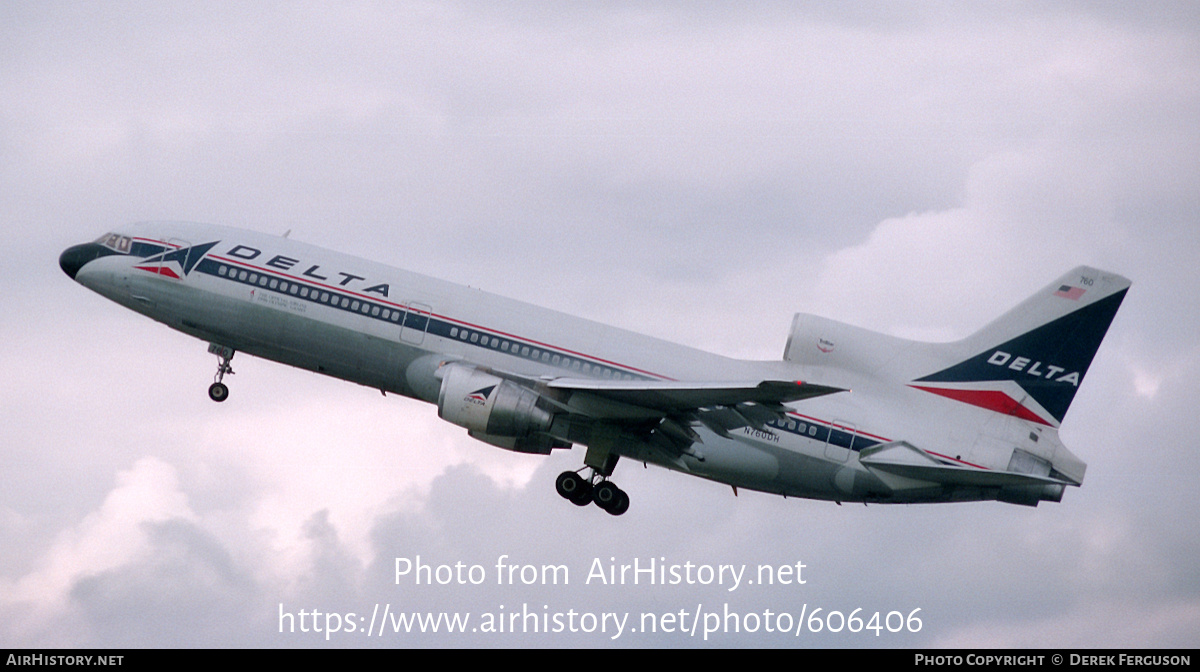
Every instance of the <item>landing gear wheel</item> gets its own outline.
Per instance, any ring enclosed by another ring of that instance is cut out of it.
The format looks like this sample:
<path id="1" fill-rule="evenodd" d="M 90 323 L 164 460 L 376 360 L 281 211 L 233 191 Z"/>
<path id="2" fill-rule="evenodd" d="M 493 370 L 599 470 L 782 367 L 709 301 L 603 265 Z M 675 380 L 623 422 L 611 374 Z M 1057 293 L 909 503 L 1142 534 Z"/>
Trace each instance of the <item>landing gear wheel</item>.
<path id="1" fill-rule="evenodd" d="M 577 506 L 586 506 L 592 502 L 593 494 L 593 486 L 590 482 L 585 480 L 582 487 L 575 496 L 570 498 L 570 501 Z"/>
<path id="2" fill-rule="evenodd" d="M 627 494 L 622 490 L 618 490 L 618 498 L 613 507 L 607 510 L 611 515 L 620 516 L 628 510 L 630 504 L 630 500 Z"/>
<path id="3" fill-rule="evenodd" d="M 592 495 L 593 501 L 602 509 L 608 510 L 613 506 L 617 499 L 618 488 L 611 481 L 603 481 L 595 486 Z"/>
<path id="4" fill-rule="evenodd" d="M 556 480 L 556 491 L 564 498 L 579 506 L 584 506 L 592 501 L 592 483 L 575 471 L 567 471 L 560 474 Z"/>
<path id="5" fill-rule="evenodd" d="M 572 499 L 577 497 L 585 482 L 583 478 L 576 472 L 572 471 L 565 471 L 558 476 L 556 480 L 556 490 L 564 499 Z"/>
<path id="6" fill-rule="evenodd" d="M 216 382 L 209 387 L 208 392 L 210 399 L 216 402 L 223 402 L 228 398 L 229 394 L 228 388 L 224 383 Z"/>
<path id="7" fill-rule="evenodd" d="M 612 515 L 617 516 L 621 515 L 628 510 L 630 502 L 627 494 L 610 481 L 603 481 L 595 486 L 593 493 L 593 500 L 598 506 Z"/>

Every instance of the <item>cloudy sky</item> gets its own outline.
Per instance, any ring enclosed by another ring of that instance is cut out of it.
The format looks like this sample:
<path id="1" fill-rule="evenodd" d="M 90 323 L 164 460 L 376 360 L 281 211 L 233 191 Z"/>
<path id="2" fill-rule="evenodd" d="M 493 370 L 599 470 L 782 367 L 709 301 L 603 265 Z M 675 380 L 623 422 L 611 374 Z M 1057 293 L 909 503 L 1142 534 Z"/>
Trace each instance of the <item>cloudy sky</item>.
<path id="1" fill-rule="evenodd" d="M 569 10 L 540 3 L 0 3 L 0 219 L 7 253 L 0 276 L 3 388 L 0 392 L 0 646 L 142 646 L 1194 646 L 1200 639 L 1200 450 L 1200 384 L 1200 5 L 1184 3 L 839 4 L 576 3 Z M 615 473 L 633 505 L 620 519 L 561 501 L 553 477 L 582 463 L 582 448 L 548 457 L 515 455 L 471 440 L 426 405 L 247 357 L 236 358 L 231 401 L 219 406 L 206 399 L 216 360 L 197 342 L 110 303 L 70 281 L 56 265 L 60 250 L 135 220 L 184 218 L 278 233 L 735 357 L 779 358 L 793 312 L 809 312 L 906 337 L 945 340 L 963 336 L 1079 263 L 1114 270 L 1135 283 L 1062 428 L 1063 441 L 1089 464 L 1086 485 L 1035 509 L 995 503 L 901 507 L 849 506 L 765 496 L 626 462 Z M 784 635 L 760 628 L 731 634 L 607 632 L 379 634 L 281 632 L 281 612 L 365 616 L 379 611 L 554 614 L 675 613 L 726 609 L 739 613 L 918 612 L 920 631 Z M 680 565 L 804 565 L 802 586 L 608 586 L 584 582 L 592 565 L 654 560 Z M 419 585 L 395 578 L 396 557 L 486 568 L 484 585 Z M 570 585 L 495 585 L 499 557 L 517 565 L 564 564 Z"/>

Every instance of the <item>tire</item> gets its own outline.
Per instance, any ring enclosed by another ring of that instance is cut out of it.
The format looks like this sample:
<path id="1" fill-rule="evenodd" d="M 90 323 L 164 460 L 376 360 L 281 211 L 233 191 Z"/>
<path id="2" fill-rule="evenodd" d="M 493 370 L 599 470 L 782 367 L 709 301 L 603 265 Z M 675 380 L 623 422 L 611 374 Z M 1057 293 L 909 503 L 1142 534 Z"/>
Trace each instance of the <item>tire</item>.
<path id="1" fill-rule="evenodd" d="M 583 487 L 581 487 L 576 496 L 572 497 L 569 501 L 578 506 L 586 506 L 592 502 L 593 494 L 593 487 L 591 483 L 587 481 L 583 481 Z"/>
<path id="2" fill-rule="evenodd" d="M 228 398 L 229 394 L 228 387 L 222 383 L 218 382 L 211 385 L 208 390 L 209 398 L 215 402 L 223 402 Z"/>
<path id="3" fill-rule="evenodd" d="M 625 513 L 628 509 L 630 504 L 630 500 L 627 494 L 622 490 L 618 490 L 618 497 L 612 508 L 608 509 L 608 512 L 612 515 L 619 516 Z"/>
<path id="4" fill-rule="evenodd" d="M 596 485 L 593 491 L 592 496 L 593 501 L 601 508 L 611 512 L 612 508 L 616 503 L 618 499 L 619 488 L 609 481 L 603 481 Z"/>
<path id="5" fill-rule="evenodd" d="M 565 471 L 558 476 L 556 480 L 556 489 L 559 495 L 566 499 L 571 499 L 575 498 L 583 487 L 584 481 L 577 472 L 569 471 Z"/>

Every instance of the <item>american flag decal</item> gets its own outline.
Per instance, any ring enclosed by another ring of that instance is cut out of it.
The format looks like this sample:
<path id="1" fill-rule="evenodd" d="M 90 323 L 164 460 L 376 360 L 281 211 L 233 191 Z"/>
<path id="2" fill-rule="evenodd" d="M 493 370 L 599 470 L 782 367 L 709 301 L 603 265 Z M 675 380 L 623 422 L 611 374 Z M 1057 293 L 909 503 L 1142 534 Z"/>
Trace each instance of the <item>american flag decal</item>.
<path id="1" fill-rule="evenodd" d="M 1082 288 L 1069 286 L 1070 285 L 1063 285 L 1053 294 L 1056 296 L 1072 300 L 1077 300 L 1087 291 Z"/>

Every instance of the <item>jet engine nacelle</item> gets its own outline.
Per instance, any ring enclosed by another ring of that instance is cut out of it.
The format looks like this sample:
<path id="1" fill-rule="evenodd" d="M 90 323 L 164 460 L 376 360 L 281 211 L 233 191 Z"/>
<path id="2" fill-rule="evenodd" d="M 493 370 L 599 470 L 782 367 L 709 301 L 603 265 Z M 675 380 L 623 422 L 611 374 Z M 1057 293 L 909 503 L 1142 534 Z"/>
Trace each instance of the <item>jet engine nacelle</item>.
<path id="1" fill-rule="evenodd" d="M 572 444 L 557 439 L 547 434 L 539 434 L 523 437 L 500 437 L 483 434 L 469 430 L 468 435 L 475 439 L 510 451 L 522 453 L 549 455 L 553 449 L 570 449 Z"/>
<path id="2" fill-rule="evenodd" d="M 449 364 L 442 368 L 442 380 L 438 397 L 438 412 L 442 419 L 466 428 L 473 434 L 486 435 L 492 444 L 496 438 L 523 438 L 549 430 L 553 414 L 537 405 L 539 395 L 527 387 L 462 364 Z"/>

